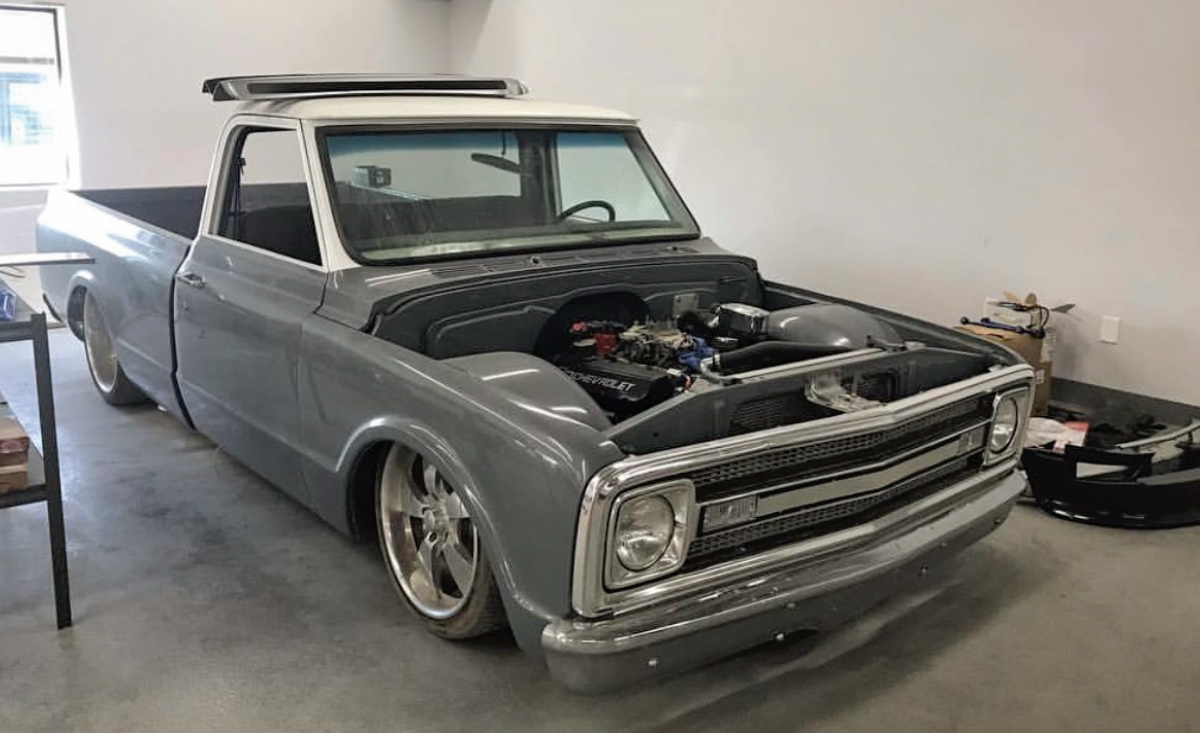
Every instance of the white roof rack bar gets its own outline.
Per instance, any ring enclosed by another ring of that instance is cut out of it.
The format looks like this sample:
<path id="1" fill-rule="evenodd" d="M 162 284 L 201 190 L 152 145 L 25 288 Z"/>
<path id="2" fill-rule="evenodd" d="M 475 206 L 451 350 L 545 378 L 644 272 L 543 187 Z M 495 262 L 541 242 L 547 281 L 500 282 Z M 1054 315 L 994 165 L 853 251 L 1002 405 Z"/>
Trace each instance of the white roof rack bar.
<path id="1" fill-rule="evenodd" d="M 308 75 L 238 76 L 210 78 L 203 82 L 202 93 L 211 94 L 213 101 L 285 99 L 342 96 L 387 95 L 456 95 L 510 97 L 528 93 L 527 87 L 519 80 L 499 77 L 479 77 L 456 75 L 313 74 Z"/>

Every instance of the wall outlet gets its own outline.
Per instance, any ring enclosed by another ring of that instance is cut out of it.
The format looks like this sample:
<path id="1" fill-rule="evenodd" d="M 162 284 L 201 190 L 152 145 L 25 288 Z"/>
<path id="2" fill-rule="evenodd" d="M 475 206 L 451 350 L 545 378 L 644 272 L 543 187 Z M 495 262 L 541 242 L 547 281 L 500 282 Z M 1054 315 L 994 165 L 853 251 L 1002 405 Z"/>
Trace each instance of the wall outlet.
<path id="1" fill-rule="evenodd" d="M 1100 333 L 1100 340 L 1102 343 L 1117 344 L 1119 340 L 1120 322 L 1120 318 L 1116 316 L 1103 316 L 1102 319 Z"/>

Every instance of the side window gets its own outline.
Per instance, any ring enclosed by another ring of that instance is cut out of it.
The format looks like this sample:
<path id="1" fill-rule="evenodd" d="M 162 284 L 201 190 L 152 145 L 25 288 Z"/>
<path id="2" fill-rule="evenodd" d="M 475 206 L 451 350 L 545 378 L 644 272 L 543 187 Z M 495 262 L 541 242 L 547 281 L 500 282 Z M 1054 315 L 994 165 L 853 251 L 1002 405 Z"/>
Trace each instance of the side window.
<path id="1" fill-rule="evenodd" d="M 218 230 L 221 236 L 306 263 L 320 264 L 320 254 L 307 182 L 304 172 L 300 139 L 297 131 L 253 128 L 243 133 L 237 145 L 233 164 L 230 168 Z"/>

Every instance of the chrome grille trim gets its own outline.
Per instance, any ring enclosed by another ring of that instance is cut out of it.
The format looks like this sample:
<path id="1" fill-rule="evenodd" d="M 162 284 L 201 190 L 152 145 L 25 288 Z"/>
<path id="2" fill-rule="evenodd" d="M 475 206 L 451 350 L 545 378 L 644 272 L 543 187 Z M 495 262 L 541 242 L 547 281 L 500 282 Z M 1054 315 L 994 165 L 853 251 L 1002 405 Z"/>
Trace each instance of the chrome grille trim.
<path id="1" fill-rule="evenodd" d="M 751 496 L 758 496 L 757 519 L 803 507 L 880 490 L 968 453 L 978 454 L 982 452 L 984 436 L 988 423 L 983 421 L 941 436 L 906 451 L 875 462 L 860 464 L 849 468 L 761 485 L 750 490 L 698 503 L 701 513 L 707 507 Z M 959 440 L 972 435 L 976 436 L 976 447 L 964 450 Z"/>
<path id="2" fill-rule="evenodd" d="M 925 432 L 934 427 L 943 426 L 948 430 L 956 428 L 953 421 L 977 415 L 982 419 L 990 414 L 990 408 L 980 396 L 959 402 L 908 421 L 892 429 L 849 436 L 835 440 L 808 445 L 777 450 L 693 472 L 689 476 L 700 492 L 711 486 L 743 479 L 757 474 L 778 471 L 824 459 L 845 454 L 864 452 Z"/>
<path id="3" fill-rule="evenodd" d="M 877 491 L 840 500 L 830 501 L 778 516 L 767 518 L 695 538 L 690 545 L 685 570 L 697 560 L 721 551 L 791 533 L 795 531 L 859 514 L 918 489 L 933 490 L 944 487 L 943 482 L 949 477 L 952 481 L 964 477 L 967 471 L 976 471 L 970 455 L 953 460 Z"/>
<path id="4" fill-rule="evenodd" d="M 986 482 L 998 480 L 1015 468 L 1015 459 L 1008 459 L 927 498 L 913 500 L 880 519 L 691 572 L 685 572 L 623 590 L 611 591 L 602 585 L 607 527 L 615 497 L 625 490 L 663 480 L 688 476 L 728 462 L 893 429 L 958 403 L 1018 387 L 1032 387 L 1033 368 L 1019 363 L 867 410 L 643 455 L 630 456 L 600 469 L 588 483 L 582 499 L 577 528 L 572 581 L 572 606 L 581 617 L 591 618 L 659 602 L 784 563 L 811 556 L 825 548 L 836 549 L 902 523 Z"/>

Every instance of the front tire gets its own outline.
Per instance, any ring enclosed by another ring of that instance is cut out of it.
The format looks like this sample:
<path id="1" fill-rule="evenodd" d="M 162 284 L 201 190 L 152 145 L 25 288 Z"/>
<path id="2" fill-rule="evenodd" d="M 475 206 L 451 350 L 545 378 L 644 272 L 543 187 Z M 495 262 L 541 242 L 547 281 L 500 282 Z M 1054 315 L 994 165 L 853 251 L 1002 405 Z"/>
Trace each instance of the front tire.
<path id="1" fill-rule="evenodd" d="M 384 461 L 377 483 L 376 504 L 381 551 L 390 576 L 409 608 L 420 618 L 431 633 L 447 639 L 468 639 L 508 626 L 497 585 L 475 526 L 461 497 L 434 466 L 424 456 L 396 445 L 390 449 Z"/>
<path id="2" fill-rule="evenodd" d="M 141 404 L 148 401 L 144 393 L 127 378 L 117 358 L 109 329 L 96 299 L 89 291 L 85 296 L 83 311 L 83 323 L 84 343 L 90 375 L 97 390 L 105 401 L 114 406 L 129 406 Z"/>

